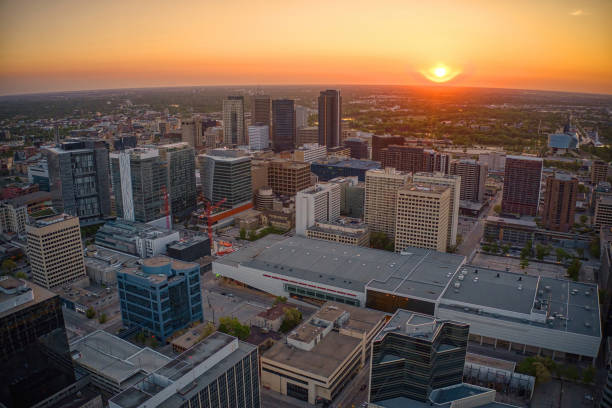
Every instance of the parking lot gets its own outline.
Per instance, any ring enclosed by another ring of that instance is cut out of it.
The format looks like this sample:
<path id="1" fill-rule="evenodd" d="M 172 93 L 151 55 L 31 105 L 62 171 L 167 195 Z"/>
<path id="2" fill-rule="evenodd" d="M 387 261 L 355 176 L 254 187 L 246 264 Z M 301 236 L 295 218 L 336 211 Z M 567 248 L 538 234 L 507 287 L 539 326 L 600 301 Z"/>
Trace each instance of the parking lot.
<path id="1" fill-rule="evenodd" d="M 510 272 L 525 273 L 536 276 L 541 276 L 555 278 L 564 278 L 566 275 L 566 268 L 561 265 L 530 261 L 528 266 L 523 270 L 520 266 L 520 259 L 508 256 L 501 256 L 489 255 L 482 253 L 478 253 L 470 263 L 474 265 L 499 270 L 506 270 L 508 267 Z"/>

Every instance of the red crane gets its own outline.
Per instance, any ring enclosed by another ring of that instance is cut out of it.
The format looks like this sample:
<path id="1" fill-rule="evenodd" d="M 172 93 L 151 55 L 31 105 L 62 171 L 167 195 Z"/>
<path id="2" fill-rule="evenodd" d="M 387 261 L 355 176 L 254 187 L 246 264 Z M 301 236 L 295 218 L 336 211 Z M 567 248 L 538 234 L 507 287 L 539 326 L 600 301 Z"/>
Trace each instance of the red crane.
<path id="1" fill-rule="evenodd" d="M 170 221 L 169 206 L 167 190 L 165 186 L 162 186 L 162 191 L 161 189 L 164 199 L 164 208 L 166 219 L 166 225 L 167 229 L 170 229 Z"/>
<path id="2" fill-rule="evenodd" d="M 226 197 L 216 203 L 213 203 L 201 195 L 200 198 L 203 203 L 204 203 L 205 207 L 205 214 L 207 218 L 207 227 L 208 231 L 209 241 L 211 248 L 214 248 L 213 241 L 213 237 L 212 228 L 213 220 L 211 216 L 213 211 L 219 208 L 226 201 Z"/>

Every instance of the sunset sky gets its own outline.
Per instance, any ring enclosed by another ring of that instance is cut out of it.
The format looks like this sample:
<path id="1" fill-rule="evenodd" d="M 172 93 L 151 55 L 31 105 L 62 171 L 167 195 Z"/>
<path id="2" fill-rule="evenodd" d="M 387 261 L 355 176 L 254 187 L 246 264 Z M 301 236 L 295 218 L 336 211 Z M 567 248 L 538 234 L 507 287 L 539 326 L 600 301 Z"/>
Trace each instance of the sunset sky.
<path id="1" fill-rule="evenodd" d="M 156 86 L 266 84 L 434 84 L 422 75 L 443 63 L 453 78 L 446 83 L 455 85 L 612 93 L 612 0 L 494 0 L 429 1 L 391 0 L 262 1 L 254 0 L 91 1 L 75 0 L 0 0 L 0 94 L 7 94 L 67 90 Z"/>

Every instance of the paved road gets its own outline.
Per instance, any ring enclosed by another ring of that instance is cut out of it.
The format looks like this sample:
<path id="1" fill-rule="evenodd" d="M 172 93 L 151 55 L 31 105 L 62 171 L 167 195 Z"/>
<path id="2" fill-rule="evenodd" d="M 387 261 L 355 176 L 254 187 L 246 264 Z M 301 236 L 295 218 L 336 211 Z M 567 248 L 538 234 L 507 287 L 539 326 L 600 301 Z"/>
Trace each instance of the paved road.
<path id="1" fill-rule="evenodd" d="M 361 403 L 368 400 L 368 396 L 369 368 L 369 360 L 366 364 L 348 384 L 344 388 L 341 392 L 335 399 L 331 406 L 334 408 L 348 408 L 359 407 Z M 364 390 L 359 390 L 363 384 L 367 384 Z"/>
<path id="2" fill-rule="evenodd" d="M 487 216 L 494 214 L 493 208 L 498 204 L 500 204 L 502 196 L 499 192 L 491 203 L 489 203 L 489 207 L 478 219 L 474 227 L 467 235 L 463 237 L 463 242 L 457 247 L 457 253 L 466 256 L 470 256 L 476 247 L 477 248 L 481 240 L 484 233 L 484 224 Z"/>
<path id="3" fill-rule="evenodd" d="M 262 387 L 261 392 L 262 407 L 267 408 L 310 408 L 314 407 L 306 402 L 304 402 L 291 397 L 285 396 L 270 390 L 268 390 Z"/>

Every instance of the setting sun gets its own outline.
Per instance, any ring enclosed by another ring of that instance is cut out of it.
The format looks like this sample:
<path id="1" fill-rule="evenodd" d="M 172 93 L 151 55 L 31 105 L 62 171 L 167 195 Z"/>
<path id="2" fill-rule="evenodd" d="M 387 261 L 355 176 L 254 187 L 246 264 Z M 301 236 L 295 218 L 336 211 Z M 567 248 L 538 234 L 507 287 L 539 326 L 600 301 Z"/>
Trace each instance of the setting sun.
<path id="1" fill-rule="evenodd" d="M 446 68 L 442 67 L 438 67 L 434 69 L 434 74 L 438 77 L 442 78 L 443 77 L 447 74 L 447 72 Z"/>

